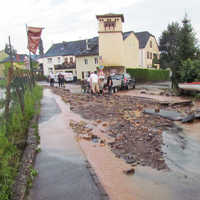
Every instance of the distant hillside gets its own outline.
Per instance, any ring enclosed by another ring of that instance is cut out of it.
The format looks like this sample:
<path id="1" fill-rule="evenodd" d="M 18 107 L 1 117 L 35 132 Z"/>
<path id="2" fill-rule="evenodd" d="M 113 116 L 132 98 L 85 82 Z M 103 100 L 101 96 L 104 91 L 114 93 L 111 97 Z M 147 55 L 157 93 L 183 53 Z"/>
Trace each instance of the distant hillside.
<path id="1" fill-rule="evenodd" d="M 9 56 L 3 51 L 5 50 L 1 50 L 0 53 L 0 61 L 6 58 L 7 57 Z"/>

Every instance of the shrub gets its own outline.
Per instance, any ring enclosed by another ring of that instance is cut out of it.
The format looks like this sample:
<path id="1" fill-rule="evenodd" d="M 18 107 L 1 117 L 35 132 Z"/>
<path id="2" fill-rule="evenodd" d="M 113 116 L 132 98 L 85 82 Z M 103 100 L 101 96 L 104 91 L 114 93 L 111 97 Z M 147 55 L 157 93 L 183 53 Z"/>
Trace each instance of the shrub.
<path id="1" fill-rule="evenodd" d="M 136 82 L 140 82 L 155 81 L 155 82 L 158 81 L 165 81 L 169 80 L 169 71 L 167 70 L 163 70 L 159 69 L 161 70 L 153 69 L 145 69 L 135 68 L 133 69 L 128 69 L 126 70 L 130 75 L 136 79 Z"/>

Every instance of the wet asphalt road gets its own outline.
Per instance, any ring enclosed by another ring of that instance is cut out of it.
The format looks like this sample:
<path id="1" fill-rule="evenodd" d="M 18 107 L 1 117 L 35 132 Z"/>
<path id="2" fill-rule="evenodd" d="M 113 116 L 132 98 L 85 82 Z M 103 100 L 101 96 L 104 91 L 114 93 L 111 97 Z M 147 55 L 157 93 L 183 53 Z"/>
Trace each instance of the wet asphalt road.
<path id="1" fill-rule="evenodd" d="M 40 121 L 39 128 L 39 132 L 41 139 L 41 148 L 42 150 L 37 156 L 35 167 L 39 172 L 39 174 L 36 178 L 34 182 L 32 190 L 30 192 L 29 199 L 32 200 L 98 200 L 103 199 L 99 190 L 94 183 L 86 166 L 85 158 L 76 142 L 75 141 L 73 133 L 67 124 L 64 113 L 63 107 L 58 104 L 62 104 L 62 100 L 58 97 L 54 95 L 47 89 L 45 89 L 41 107 Z"/>

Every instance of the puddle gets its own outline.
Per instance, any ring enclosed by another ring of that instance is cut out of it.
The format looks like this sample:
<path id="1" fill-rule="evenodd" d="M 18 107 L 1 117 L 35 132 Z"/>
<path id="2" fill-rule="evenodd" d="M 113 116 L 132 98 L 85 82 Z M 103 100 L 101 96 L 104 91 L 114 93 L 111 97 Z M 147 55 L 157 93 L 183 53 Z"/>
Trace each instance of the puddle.
<path id="1" fill-rule="evenodd" d="M 199 169 L 200 163 L 200 142 L 194 138 L 188 135 L 187 129 L 176 128 L 163 132 L 163 138 L 165 145 L 163 145 L 162 149 L 165 154 L 165 160 L 170 169 L 169 171 L 160 171 L 154 170 L 148 167 L 136 167 L 136 173 L 133 177 L 133 185 L 136 185 L 144 189 L 144 193 L 137 199 L 160 200 L 158 199 L 166 200 L 170 199 L 177 200 L 181 200 L 185 199 L 190 200 L 199 200 L 200 194 L 200 173 Z M 192 130 L 189 131 L 192 132 Z"/>
<path id="2" fill-rule="evenodd" d="M 54 98 L 50 97 L 44 96 L 41 102 L 42 106 L 41 104 L 41 110 L 39 122 L 40 123 L 47 121 L 53 117 L 55 115 L 60 113 L 61 111 L 61 110 L 56 102 L 56 100 Z"/>

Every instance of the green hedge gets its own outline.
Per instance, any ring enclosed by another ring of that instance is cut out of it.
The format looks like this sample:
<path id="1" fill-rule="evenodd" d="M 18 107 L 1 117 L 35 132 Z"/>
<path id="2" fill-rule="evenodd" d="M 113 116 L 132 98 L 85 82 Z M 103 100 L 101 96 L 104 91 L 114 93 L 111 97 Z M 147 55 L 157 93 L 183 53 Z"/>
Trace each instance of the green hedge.
<path id="1" fill-rule="evenodd" d="M 126 69 L 127 73 L 128 73 L 133 77 L 135 78 L 137 82 L 142 82 L 153 81 L 151 82 L 156 81 L 154 82 L 159 81 L 165 81 L 169 80 L 169 72 L 168 70 L 164 70 L 158 69 L 160 70 L 154 69 L 145 69 L 136 68 L 132 69 Z"/>

